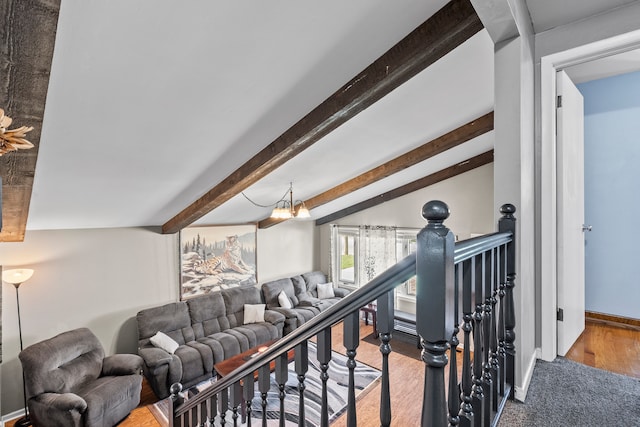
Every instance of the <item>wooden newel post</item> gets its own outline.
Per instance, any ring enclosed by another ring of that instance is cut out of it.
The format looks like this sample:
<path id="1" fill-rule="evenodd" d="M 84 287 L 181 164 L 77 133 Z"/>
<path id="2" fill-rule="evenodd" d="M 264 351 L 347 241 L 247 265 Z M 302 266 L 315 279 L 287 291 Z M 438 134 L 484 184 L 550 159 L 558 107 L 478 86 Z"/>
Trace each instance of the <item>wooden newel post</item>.
<path id="1" fill-rule="evenodd" d="M 454 235 L 442 224 L 449 215 L 449 207 L 442 201 L 431 201 L 423 206 L 422 215 L 429 223 L 417 236 L 416 268 L 417 289 L 416 302 L 416 325 L 422 348 L 422 359 L 426 365 L 424 389 L 424 399 L 421 426 L 447 426 L 448 422 L 444 375 L 448 359 L 446 354 L 454 329 Z"/>
<path id="2" fill-rule="evenodd" d="M 515 307 L 513 290 L 515 285 L 516 269 L 516 219 L 513 214 L 517 211 L 513 204 L 505 204 L 499 209 L 503 215 L 498 224 L 499 232 L 511 232 L 513 236 L 511 242 L 507 245 L 506 258 L 506 281 L 504 301 L 505 305 L 505 321 L 504 344 L 506 355 L 505 378 L 507 383 L 511 385 L 510 397 L 512 400 L 514 396 L 515 372 L 515 354 L 516 352 L 514 342 L 516 338 L 514 329 L 516 324 L 515 315 Z"/>
<path id="3" fill-rule="evenodd" d="M 175 409 L 184 403 L 184 397 L 181 392 L 183 388 L 181 383 L 173 383 L 169 390 L 170 394 L 168 402 L 169 405 L 168 410 L 168 427 L 180 427 L 182 423 L 180 419 L 175 417 Z"/>

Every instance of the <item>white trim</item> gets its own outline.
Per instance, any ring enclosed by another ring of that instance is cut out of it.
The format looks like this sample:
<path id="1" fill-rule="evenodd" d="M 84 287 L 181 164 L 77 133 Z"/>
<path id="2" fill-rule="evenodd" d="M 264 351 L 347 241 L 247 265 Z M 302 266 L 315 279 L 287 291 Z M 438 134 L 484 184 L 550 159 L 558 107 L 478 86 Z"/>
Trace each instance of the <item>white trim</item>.
<path id="1" fill-rule="evenodd" d="M 20 418 L 24 416 L 25 412 L 24 408 L 23 408 L 10 413 L 5 415 L 1 417 L 0 423 L 0 427 L 4 426 L 4 423 Z"/>
<path id="2" fill-rule="evenodd" d="M 555 106 L 557 93 L 555 84 L 557 71 L 569 66 L 608 56 L 640 47 L 640 30 L 623 34 L 544 56 L 540 58 L 541 114 L 540 136 L 541 140 L 540 184 L 541 228 L 540 232 L 541 256 L 540 262 L 541 284 L 541 344 L 540 353 L 542 360 L 553 361 L 557 354 L 556 300 L 557 286 L 557 236 L 556 187 L 557 183 L 556 172 L 556 123 Z"/>
<path id="3" fill-rule="evenodd" d="M 522 383 L 522 387 L 515 386 L 515 399 L 524 403 L 529 386 L 531 382 L 537 358 L 538 348 L 532 354 L 530 359 L 526 370 L 524 371 Z"/>

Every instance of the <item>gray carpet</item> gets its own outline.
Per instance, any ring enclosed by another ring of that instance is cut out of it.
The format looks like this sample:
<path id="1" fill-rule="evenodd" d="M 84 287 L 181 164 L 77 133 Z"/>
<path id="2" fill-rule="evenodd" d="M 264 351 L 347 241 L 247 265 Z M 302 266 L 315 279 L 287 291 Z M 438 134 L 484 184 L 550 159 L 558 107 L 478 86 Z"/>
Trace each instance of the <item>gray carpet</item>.
<path id="1" fill-rule="evenodd" d="M 593 368 L 562 358 L 558 358 L 553 362 L 537 361 L 525 403 L 508 401 L 499 423 L 500 427 L 537 426 L 541 427 L 588 426 L 627 427 L 640 425 L 640 380 L 634 378 L 616 374 Z"/>

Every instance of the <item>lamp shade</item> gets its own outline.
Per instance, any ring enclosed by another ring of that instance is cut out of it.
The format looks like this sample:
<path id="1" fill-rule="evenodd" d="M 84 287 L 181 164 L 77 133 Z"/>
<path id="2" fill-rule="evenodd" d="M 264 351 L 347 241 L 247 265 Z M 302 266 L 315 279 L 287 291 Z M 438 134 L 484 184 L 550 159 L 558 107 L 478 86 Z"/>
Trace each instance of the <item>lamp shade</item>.
<path id="1" fill-rule="evenodd" d="M 31 278 L 35 270 L 29 269 L 13 269 L 9 270 L 3 271 L 2 276 L 2 280 L 10 284 L 21 284 L 25 282 Z"/>

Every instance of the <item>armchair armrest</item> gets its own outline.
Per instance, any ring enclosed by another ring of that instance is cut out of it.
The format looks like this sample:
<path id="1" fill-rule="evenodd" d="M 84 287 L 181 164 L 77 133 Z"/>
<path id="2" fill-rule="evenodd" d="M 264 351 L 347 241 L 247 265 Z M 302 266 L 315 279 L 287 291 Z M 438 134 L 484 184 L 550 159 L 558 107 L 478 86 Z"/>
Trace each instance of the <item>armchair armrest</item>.
<path id="1" fill-rule="evenodd" d="M 73 393 L 43 393 L 33 398 L 37 403 L 46 407 L 52 407 L 57 409 L 58 411 L 65 412 L 77 411 L 81 413 L 85 412 L 87 408 L 87 404 L 85 400 L 79 396 Z"/>
<path id="2" fill-rule="evenodd" d="M 334 287 L 334 293 L 336 297 L 340 297 L 342 298 L 346 296 L 351 293 L 351 290 L 344 288 Z"/>
<path id="3" fill-rule="evenodd" d="M 275 325 L 276 324 L 284 322 L 286 317 L 283 313 L 273 310 L 265 310 L 264 315 L 264 320 Z"/>
<path id="4" fill-rule="evenodd" d="M 172 355 L 165 351 L 159 348 L 155 347 L 147 347 L 143 348 L 139 348 L 138 353 L 143 358 L 145 363 L 148 367 L 153 368 L 162 365 L 169 364 L 172 360 Z"/>
<path id="5" fill-rule="evenodd" d="M 114 376 L 135 374 L 139 374 L 142 370 L 143 360 L 139 355 L 131 354 L 115 354 L 103 358 L 102 376 Z"/>

